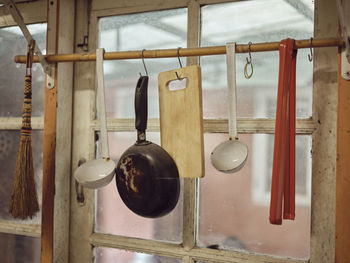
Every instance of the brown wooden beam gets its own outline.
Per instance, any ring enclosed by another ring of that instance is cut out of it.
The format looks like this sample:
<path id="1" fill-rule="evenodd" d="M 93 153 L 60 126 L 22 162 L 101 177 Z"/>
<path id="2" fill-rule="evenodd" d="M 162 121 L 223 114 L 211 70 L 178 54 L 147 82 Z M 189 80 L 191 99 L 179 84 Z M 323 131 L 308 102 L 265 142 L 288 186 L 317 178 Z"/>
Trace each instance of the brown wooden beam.
<path id="1" fill-rule="evenodd" d="M 55 162 L 56 140 L 56 124 L 57 86 L 57 65 L 53 69 L 55 73 L 54 87 L 51 89 L 47 89 L 47 82 L 45 81 L 44 115 L 43 151 L 43 168 L 42 191 L 42 211 L 41 234 L 41 263 L 53 263 L 53 252 L 54 212 L 55 180 Z M 57 54 L 58 50 L 57 40 L 58 24 L 59 0 L 49 0 L 47 4 L 48 5 L 47 44 L 47 50 L 48 54 Z"/>
<path id="2" fill-rule="evenodd" d="M 338 58 L 338 108 L 337 131 L 337 163 L 336 170 L 337 168 L 336 177 L 336 214 L 335 261 L 337 263 L 341 263 L 350 262 L 350 204 L 350 82 L 341 77 L 341 51 L 339 51 Z"/>
<path id="3" fill-rule="evenodd" d="M 56 87 L 50 91 L 45 87 L 44 122 L 43 157 L 43 168 L 42 191 L 42 219 L 41 226 L 42 224 L 41 233 L 41 263 L 51 263 L 53 255 L 53 222 L 54 202 L 55 180 L 55 160 L 56 138 L 56 91 L 57 93 Z"/>

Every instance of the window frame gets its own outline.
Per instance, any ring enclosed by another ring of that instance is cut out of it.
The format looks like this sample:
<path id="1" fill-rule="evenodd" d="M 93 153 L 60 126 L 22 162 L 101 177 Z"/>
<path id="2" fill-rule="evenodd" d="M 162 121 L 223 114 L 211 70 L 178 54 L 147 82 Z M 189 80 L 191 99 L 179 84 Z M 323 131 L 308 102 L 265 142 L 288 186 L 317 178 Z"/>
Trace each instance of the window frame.
<path id="1" fill-rule="evenodd" d="M 71 262 L 90 262 L 93 258 L 92 246 L 101 246 L 173 257 L 182 258 L 182 262 L 194 262 L 194 260 L 203 260 L 219 262 L 317 262 L 334 261 L 335 227 L 335 199 L 336 119 L 337 83 L 330 78 L 325 81 L 315 77 L 314 84 L 312 119 L 297 119 L 297 134 L 312 134 L 313 140 L 312 188 L 311 243 L 309 261 L 276 258 L 272 256 L 253 255 L 230 251 L 224 251 L 195 247 L 196 227 L 195 229 L 199 179 L 185 179 L 184 204 L 184 240 L 183 245 L 177 245 L 155 241 L 97 233 L 93 233 L 94 201 L 94 191 L 84 189 L 85 201 L 84 206 L 76 201 L 75 182 L 71 175 L 69 180 L 71 195 L 68 201 L 69 219 L 63 217 L 62 222 L 69 231 L 68 238 L 60 238 L 61 234 L 56 231 L 54 244 L 56 252 L 63 248 L 69 256 Z M 101 1 L 88 1 L 76 0 L 75 43 L 82 43 L 85 35 L 89 35 L 89 52 L 95 52 L 97 36 L 97 22 L 99 17 L 160 10 L 184 7 L 188 7 L 188 47 L 199 46 L 200 9 L 201 5 L 229 2 L 236 2 L 228 0 L 182 0 L 178 1 L 166 0 L 131 0 L 126 7 L 125 2 L 108 0 Z M 99 123 L 95 120 L 94 91 L 94 63 L 87 62 L 74 64 L 74 100 L 72 160 L 65 161 L 72 164 L 72 172 L 76 169 L 80 158 L 90 159 L 94 157 L 94 134 L 99 128 Z M 315 1 L 315 38 L 336 35 L 338 27 L 335 8 L 325 0 Z M 314 51 L 314 73 L 316 77 L 321 73 L 337 72 L 337 48 L 321 48 Z M 19 10 L 24 14 L 24 19 L 27 24 L 47 21 L 47 1 L 41 0 L 27 3 L 18 3 Z M 274 133 L 274 119 L 247 119 L 238 121 L 240 133 Z M 30 225 L 0 220 L 0 232 L 28 236 L 41 237 L 40 225 Z M 227 132 L 227 120 L 204 120 L 204 132 Z M 133 130 L 133 121 L 114 119 L 108 121 L 108 131 Z M 0 118 L 0 130 L 19 130 L 22 118 Z M 15 25 L 4 7 L 0 7 L 0 27 Z M 43 130 L 44 123 L 43 118 L 32 118 L 33 129 Z M 56 190 L 66 187 L 66 183 L 60 183 L 62 170 L 57 170 L 56 175 Z M 68 75 L 63 66 L 59 66 L 58 79 L 63 79 Z M 66 193 L 57 191 L 55 200 L 67 199 Z M 159 130 L 159 125 L 156 119 L 149 122 L 151 129 Z M 54 262 L 67 262 L 57 252 L 54 256 Z M 187 64 L 197 64 L 199 58 L 187 58 Z M 57 126 L 57 134 L 63 133 L 65 126 Z M 57 148 L 56 157 L 65 152 L 66 149 Z M 60 215 L 60 207 L 55 204 L 55 214 Z M 86 53 L 82 49 L 75 48 L 75 53 Z M 58 117 L 58 123 L 65 122 L 65 117 Z M 59 51 L 66 54 L 68 48 L 62 47 Z M 48 41 L 52 41 L 52 36 L 48 36 Z M 61 165 L 56 159 L 56 166 Z M 51 26 L 55 23 L 48 21 Z"/>
<path id="2" fill-rule="evenodd" d="M 47 3 L 43 0 L 39 0 L 34 2 L 28 3 L 17 3 L 16 5 L 19 10 L 23 15 L 23 19 L 26 24 L 42 23 L 46 23 L 47 16 L 46 11 Z M 0 232 L 10 234 L 27 236 L 40 238 L 41 234 L 41 224 L 24 224 L 19 221 L 15 221 L 7 220 L 0 219 Z M 19 131 L 21 127 L 22 121 L 22 117 L 0 117 L 0 130 Z M 8 12 L 6 6 L 0 6 L 0 28 L 4 28 L 18 25 L 12 20 L 12 16 Z M 44 125 L 44 117 L 32 117 L 31 122 L 32 130 L 43 131 Z"/>
<path id="3" fill-rule="evenodd" d="M 312 178 L 312 186 L 313 190 L 312 197 L 312 225 L 310 255 L 310 260 L 303 260 L 283 259 L 272 256 L 248 254 L 232 251 L 215 250 L 195 247 L 196 229 L 195 225 L 197 221 L 196 215 L 199 183 L 198 179 L 185 179 L 184 188 L 184 201 L 183 244 L 179 245 L 143 239 L 105 234 L 94 233 L 93 229 L 94 205 L 94 191 L 85 190 L 85 207 L 76 202 L 75 192 L 72 190 L 72 211 L 71 224 L 75 227 L 71 228 L 71 236 L 81 236 L 89 244 L 75 245 L 75 239 L 71 239 L 71 244 L 75 248 L 71 250 L 73 262 L 79 262 L 83 257 L 88 260 L 93 258 L 92 247 L 101 246 L 172 257 L 181 258 L 183 262 L 192 262 L 199 260 L 222 262 L 316 262 L 326 254 L 331 258 L 334 253 L 334 247 L 331 243 L 321 248 L 322 238 L 332 239 L 334 232 L 334 210 L 331 216 L 325 216 L 324 207 L 322 203 L 322 198 L 318 199 L 321 193 L 327 189 L 332 194 L 335 190 L 332 186 L 330 187 L 320 180 Z M 99 17 L 136 13 L 186 7 L 188 8 L 188 32 L 187 37 L 188 47 L 196 47 L 200 41 L 200 6 L 208 4 L 213 4 L 236 1 L 215 0 L 165 1 L 145 1 L 139 0 L 129 1 L 128 7 L 117 1 L 92 1 L 90 8 L 89 52 L 94 52 L 97 40 L 97 26 Z M 313 140 L 313 166 L 318 166 L 322 160 L 318 155 L 319 151 L 325 149 L 326 145 L 317 146 L 322 138 L 321 134 L 325 128 L 316 121 L 318 116 L 326 111 L 327 107 L 321 107 L 325 100 L 313 93 L 313 118 L 297 119 L 297 134 L 312 134 Z M 94 137 L 95 131 L 99 130 L 99 122 L 94 119 L 95 114 L 94 97 L 94 88 L 91 84 L 88 91 L 83 94 L 79 91 L 79 106 L 87 99 L 90 103 L 83 108 L 91 117 L 88 124 L 78 121 L 78 125 L 82 123 L 88 132 L 83 138 L 78 140 L 85 145 L 83 150 L 88 150 L 88 154 L 82 152 L 73 154 L 73 171 L 76 167 L 78 157 L 93 158 L 94 152 Z M 238 120 L 239 132 L 244 133 L 274 133 L 274 119 L 245 119 Z M 134 131 L 133 120 L 117 119 L 108 119 L 108 131 Z M 205 119 L 204 124 L 204 132 L 227 132 L 227 120 L 216 119 L 212 120 Z M 315 51 L 315 70 L 322 67 L 326 60 L 322 59 L 322 55 L 328 53 L 336 55 L 333 49 L 320 49 Z M 336 118 L 335 112 L 325 118 L 328 128 L 336 129 L 331 120 Z M 316 23 L 315 23 L 315 36 L 329 33 Z M 314 81 L 314 88 L 318 91 L 326 90 L 333 84 L 329 83 L 323 87 Z M 159 130 L 158 120 L 150 120 L 150 129 Z M 187 65 L 197 64 L 199 58 L 187 58 Z M 322 234 L 314 232 L 315 226 L 319 229 L 324 226 L 326 230 Z M 94 83 L 94 66 L 89 66 L 90 71 L 92 75 L 90 83 Z M 323 177 L 331 178 L 335 174 L 324 172 L 320 172 Z M 78 84 L 85 82 L 75 75 Z M 315 7 L 315 20 L 319 14 Z M 78 225 L 83 219 L 85 225 Z M 334 209 L 335 203 L 328 205 Z M 87 69 L 87 65 L 78 66 Z M 331 156 L 335 158 L 335 150 Z M 313 168 L 313 176 L 317 169 Z M 332 18 L 327 23 L 333 23 Z M 81 147 L 80 143 L 74 145 Z M 318 5 L 324 5 L 322 1 Z"/>

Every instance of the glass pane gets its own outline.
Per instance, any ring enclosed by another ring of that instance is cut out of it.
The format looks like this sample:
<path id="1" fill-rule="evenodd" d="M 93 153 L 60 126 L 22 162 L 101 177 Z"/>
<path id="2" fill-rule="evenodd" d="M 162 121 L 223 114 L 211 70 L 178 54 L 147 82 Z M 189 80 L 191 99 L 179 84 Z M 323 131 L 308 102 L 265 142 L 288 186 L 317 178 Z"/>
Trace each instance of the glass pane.
<path id="1" fill-rule="evenodd" d="M 254 43 L 279 41 L 285 38 L 306 39 L 313 36 L 313 0 L 298 1 L 298 4 L 291 4 L 287 1 L 271 0 L 252 0 L 216 5 L 209 5 L 202 7 L 202 37 L 201 42 L 202 46 L 223 45 L 227 42 L 236 42 L 240 44 L 246 44 L 250 41 Z M 254 69 L 254 73 L 251 79 L 245 79 L 243 72 L 246 61 L 247 54 L 237 54 L 236 58 L 237 76 L 238 117 L 275 118 L 279 63 L 279 55 L 277 50 L 276 52 L 270 52 L 252 53 L 252 58 Z M 208 118 L 228 118 L 227 107 L 226 60 L 225 55 L 219 56 L 201 56 L 204 116 Z M 297 58 L 296 91 L 297 100 L 296 108 L 298 117 L 310 117 L 312 113 L 312 91 L 313 63 L 308 62 L 309 49 L 299 49 Z"/>
<path id="2" fill-rule="evenodd" d="M 179 259 L 172 258 L 142 253 L 138 253 L 129 251 L 101 247 L 97 247 L 94 249 L 95 255 L 95 263 L 111 263 L 109 262 L 118 263 L 172 263 L 181 262 L 181 260 Z"/>
<path id="3" fill-rule="evenodd" d="M 20 139 L 20 132 L 18 131 L 0 130 L 0 164 L 2 168 L 0 174 L 1 179 L 0 192 L 0 218 L 8 220 L 17 221 L 20 223 L 40 223 L 41 219 L 41 212 L 38 212 L 36 216 L 32 218 L 34 219 L 24 221 L 20 220 L 16 220 L 9 214 L 8 209 L 13 187 L 14 174 L 16 162 L 16 158 Z M 33 161 L 35 176 L 36 185 L 38 197 L 40 207 L 41 209 L 42 173 L 42 138 L 43 134 L 42 131 L 33 131 L 32 136 L 32 145 Z"/>
<path id="4" fill-rule="evenodd" d="M 179 243 L 182 242 L 182 207 L 183 193 L 181 191 L 177 206 L 168 215 L 155 219 L 145 218 L 135 214 L 125 206 L 119 195 L 116 185 L 115 178 L 109 185 L 99 190 L 97 195 L 96 222 L 95 230 L 98 232 L 156 240 L 160 240 Z M 121 132 L 119 133 L 109 133 L 110 157 L 117 162 L 124 151 L 136 142 L 136 132 Z M 155 132 L 147 132 L 148 140 L 159 145 L 160 138 L 160 134 Z M 181 190 L 183 183 L 181 179 Z"/>
<path id="5" fill-rule="evenodd" d="M 174 10 L 161 11 L 102 18 L 100 20 L 100 33 L 99 46 L 105 48 L 106 51 L 135 50 L 150 49 L 161 49 L 179 47 L 186 47 L 187 25 L 187 9 L 176 9 Z M 134 60 L 106 61 L 104 64 L 106 95 L 106 108 L 107 116 L 111 118 L 134 118 L 134 93 L 137 81 L 139 77 L 139 73 L 146 75 L 141 59 Z M 180 67 L 177 58 L 164 59 L 146 59 L 145 62 L 149 76 L 148 101 L 149 108 L 148 113 L 150 118 L 154 118 L 159 116 L 158 95 L 158 73 Z"/>
<path id="6" fill-rule="evenodd" d="M 20 117 L 22 114 L 22 109 L 24 88 L 25 66 L 24 64 L 16 64 L 13 60 L 15 55 L 26 54 L 27 47 L 27 43 L 19 27 L 9 27 L 0 29 L 0 68 L 1 72 L 0 79 L 0 91 L 2 95 L 0 98 L 0 117 Z M 43 116 L 44 106 L 44 74 L 41 65 L 38 63 L 34 63 L 32 71 L 33 75 L 32 82 L 32 94 L 33 116 Z M 28 28 L 42 51 L 45 51 L 46 41 L 46 24 L 36 24 L 34 25 L 29 25 Z"/>
<path id="7" fill-rule="evenodd" d="M 210 162 L 210 152 L 221 142 L 228 139 L 226 134 L 205 134 L 206 175 L 200 182 L 199 232 L 198 245 L 203 247 L 240 250 L 251 252 L 304 259 L 309 257 L 310 228 L 311 158 L 311 136 L 301 135 L 296 137 L 296 217 L 294 221 L 284 220 L 281 226 L 270 225 L 269 218 L 270 184 L 272 169 L 274 135 L 261 134 L 251 135 L 241 135 L 240 139 L 248 145 L 249 153 L 246 165 L 238 172 L 234 174 L 224 174 L 216 171 Z M 225 218 L 226 225 L 221 223 L 221 218 Z"/>
<path id="8" fill-rule="evenodd" d="M 8 263 L 19 263 L 17 262 L 35 263 L 40 262 L 40 238 L 28 237 L 24 236 L 0 233 L 0 246 L 1 262 Z"/>

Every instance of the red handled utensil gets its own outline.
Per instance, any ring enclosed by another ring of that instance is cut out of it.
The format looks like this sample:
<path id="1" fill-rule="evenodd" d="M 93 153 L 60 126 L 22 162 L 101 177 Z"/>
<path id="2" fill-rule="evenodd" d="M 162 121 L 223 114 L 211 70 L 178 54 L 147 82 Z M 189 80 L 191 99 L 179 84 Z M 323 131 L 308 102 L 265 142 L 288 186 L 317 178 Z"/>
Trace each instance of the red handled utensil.
<path id="1" fill-rule="evenodd" d="M 274 147 L 273 166 L 270 207 L 270 224 L 282 224 L 282 208 L 283 210 L 283 219 L 294 219 L 295 215 L 295 88 L 296 66 L 296 60 L 297 50 L 294 50 L 294 39 L 285 39 L 280 42 L 279 50 L 280 61 L 277 104 L 276 117 L 275 140 Z"/>

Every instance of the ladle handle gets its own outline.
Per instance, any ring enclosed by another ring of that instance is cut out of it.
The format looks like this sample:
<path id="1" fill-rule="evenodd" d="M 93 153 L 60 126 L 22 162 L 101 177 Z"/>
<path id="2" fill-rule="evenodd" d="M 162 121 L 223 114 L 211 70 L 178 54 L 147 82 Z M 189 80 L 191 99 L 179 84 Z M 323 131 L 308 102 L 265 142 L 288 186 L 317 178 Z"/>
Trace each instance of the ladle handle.
<path id="1" fill-rule="evenodd" d="M 96 50 L 96 63 L 97 85 L 97 98 L 100 121 L 101 129 L 100 136 L 101 134 L 102 153 L 102 157 L 105 158 L 109 158 L 108 138 L 107 131 L 106 115 L 105 98 L 104 77 L 103 62 L 104 48 L 100 48 Z"/>
<path id="2" fill-rule="evenodd" d="M 229 133 L 230 139 L 236 139 L 237 137 L 237 109 L 236 104 L 237 106 L 236 91 L 236 65 L 235 56 L 236 52 L 235 50 L 236 44 L 237 43 L 233 42 L 231 43 L 227 43 L 226 46 L 226 54 L 227 76 L 228 93 L 229 115 Z"/>
<path id="3" fill-rule="evenodd" d="M 141 76 L 138 81 L 137 84 L 135 92 L 135 127 L 138 131 L 140 135 L 140 133 L 144 133 L 147 128 L 148 108 L 147 96 L 148 84 L 148 76 Z M 144 138 L 138 138 L 139 142 L 140 140 L 142 141 L 146 139 Z"/>

